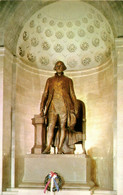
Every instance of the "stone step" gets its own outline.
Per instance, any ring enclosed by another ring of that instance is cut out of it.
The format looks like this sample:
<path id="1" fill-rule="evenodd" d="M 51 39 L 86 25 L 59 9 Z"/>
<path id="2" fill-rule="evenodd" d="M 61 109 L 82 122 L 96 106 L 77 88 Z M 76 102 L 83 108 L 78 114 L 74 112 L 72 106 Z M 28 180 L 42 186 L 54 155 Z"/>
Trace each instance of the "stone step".
<path id="1" fill-rule="evenodd" d="M 12 192 L 14 191 L 5 191 L 1 193 L 3 194 L 1 195 L 17 195 L 19 193 L 16 191 Z"/>
<path id="2" fill-rule="evenodd" d="M 31 188 L 33 189 L 27 188 L 18 188 L 18 191 L 9 191 L 3 192 L 3 194 L 1 195 L 45 195 L 44 192 L 44 190 L 39 189 L 35 189 Z M 90 190 L 69 190 L 65 189 L 67 190 L 60 190 L 59 192 L 55 191 L 57 192 L 52 192 L 52 193 L 49 191 L 46 192 L 47 195 L 52 195 L 50 194 L 55 195 L 92 195 Z"/>
<path id="3" fill-rule="evenodd" d="M 96 189 L 95 192 L 94 190 L 92 194 L 95 195 L 117 195 L 117 192 L 115 191 L 104 190 L 100 190 Z"/>
<path id="4" fill-rule="evenodd" d="M 85 190 L 79 189 L 77 190 L 73 189 L 75 190 L 71 189 L 63 189 L 58 192 L 53 193 L 53 195 L 115 195 L 117 194 L 116 191 L 101 190 L 97 189 L 93 189 L 92 191 L 90 190 Z M 3 195 L 44 195 L 44 189 L 27 188 L 12 188 L 14 189 L 9 188 L 9 190 L 8 188 L 6 192 L 5 190 L 2 194 Z M 48 191 L 45 193 L 49 195 L 52 193 Z"/>
<path id="5" fill-rule="evenodd" d="M 2 195 L 18 195 L 18 188 L 7 188 L 6 191 L 4 191 L 3 190 Z"/>

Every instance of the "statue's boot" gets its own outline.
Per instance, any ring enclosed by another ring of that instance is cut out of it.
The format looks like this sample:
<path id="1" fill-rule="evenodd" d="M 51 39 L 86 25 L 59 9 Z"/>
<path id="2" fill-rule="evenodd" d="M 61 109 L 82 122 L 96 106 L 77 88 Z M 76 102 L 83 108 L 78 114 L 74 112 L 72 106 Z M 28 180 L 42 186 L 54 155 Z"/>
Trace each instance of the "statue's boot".
<path id="1" fill-rule="evenodd" d="M 43 154 L 50 154 L 50 149 L 51 148 L 47 147 L 46 148 L 43 152 Z"/>
<path id="2" fill-rule="evenodd" d="M 74 154 L 74 152 L 75 148 L 71 148 L 66 144 L 64 144 L 62 148 L 62 152 L 65 154 Z"/>
<path id="3" fill-rule="evenodd" d="M 75 148 L 71 148 L 67 145 L 65 144 L 61 147 L 63 148 L 58 149 L 58 153 L 56 154 L 74 154 L 74 152 Z"/>
<path id="4" fill-rule="evenodd" d="M 59 148 L 57 154 L 62 154 L 63 152 L 62 147 L 60 150 Z"/>

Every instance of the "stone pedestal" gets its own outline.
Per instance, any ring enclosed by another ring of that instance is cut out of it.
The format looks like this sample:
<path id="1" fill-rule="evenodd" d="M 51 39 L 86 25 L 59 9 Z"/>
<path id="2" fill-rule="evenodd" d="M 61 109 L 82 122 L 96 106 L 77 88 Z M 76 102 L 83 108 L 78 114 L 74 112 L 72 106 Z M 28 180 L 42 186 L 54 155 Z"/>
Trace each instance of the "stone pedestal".
<path id="1" fill-rule="evenodd" d="M 57 191 L 52 194 L 57 195 L 117 195 L 117 192 L 115 191 L 94 189 L 90 190 L 84 189 L 86 190 L 82 189 L 78 189 L 80 190 L 76 189 L 72 190 L 73 189 L 60 189 L 60 190 L 58 193 Z M 44 195 L 44 189 L 38 188 L 40 189 L 28 188 L 10 188 L 5 192 L 3 192 L 3 195 Z M 51 195 L 51 192 L 49 191 L 47 191 L 46 194 Z"/>
<path id="2" fill-rule="evenodd" d="M 32 124 L 34 125 L 35 129 L 35 142 L 33 148 L 31 149 L 31 153 L 34 154 L 41 154 L 45 148 L 45 118 L 40 116 L 41 115 L 34 115 L 34 118 L 32 120 Z"/>
<path id="3" fill-rule="evenodd" d="M 63 188 L 79 188 L 90 189 L 91 185 L 93 185 L 93 183 L 91 183 L 90 174 L 90 159 L 87 155 L 83 154 L 79 155 L 57 154 L 52 154 L 48 155 L 44 154 L 39 155 L 35 155 L 29 154 L 31 155 L 26 155 L 24 161 L 24 174 L 22 182 L 21 187 L 36 187 L 43 186 L 44 188 L 44 182 L 45 178 L 51 171 L 56 172 L 63 178 L 64 184 Z"/>

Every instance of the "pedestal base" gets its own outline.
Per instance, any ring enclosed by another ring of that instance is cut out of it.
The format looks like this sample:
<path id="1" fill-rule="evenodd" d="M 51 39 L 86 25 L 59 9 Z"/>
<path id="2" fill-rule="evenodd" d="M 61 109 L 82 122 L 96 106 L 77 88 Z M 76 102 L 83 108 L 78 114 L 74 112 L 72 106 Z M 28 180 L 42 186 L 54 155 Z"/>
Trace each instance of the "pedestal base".
<path id="1" fill-rule="evenodd" d="M 63 189 L 65 190 L 60 190 L 58 193 L 57 191 L 53 193 L 55 194 L 53 195 L 117 195 L 117 192 L 116 191 L 100 190 L 96 189 L 98 190 L 82 190 L 84 189 L 80 190 L 74 189 L 75 190 L 67 189 Z M 28 188 L 10 188 L 9 190 L 8 188 L 6 192 L 2 192 L 2 195 L 44 195 L 44 189 L 36 189 L 30 188 L 32 189 Z M 48 190 L 46 194 L 50 194 L 49 195 L 52 193 L 50 192 Z"/>
<path id="2" fill-rule="evenodd" d="M 26 155 L 24 161 L 24 176 L 22 182 L 21 187 L 37 187 L 41 186 L 44 182 L 45 178 L 51 171 L 56 172 L 60 175 L 64 182 L 63 188 L 80 188 L 89 189 L 94 184 L 91 182 L 90 175 L 90 158 L 84 154 L 80 155 L 64 155 L 58 154 L 54 155 L 54 154 L 49 155 L 44 154 L 38 155 L 29 154 L 31 155 Z"/>
<path id="3" fill-rule="evenodd" d="M 34 154 L 41 154 L 42 152 L 43 151 L 41 146 L 40 145 L 36 145 L 38 146 L 34 146 L 31 150 L 31 153 Z"/>

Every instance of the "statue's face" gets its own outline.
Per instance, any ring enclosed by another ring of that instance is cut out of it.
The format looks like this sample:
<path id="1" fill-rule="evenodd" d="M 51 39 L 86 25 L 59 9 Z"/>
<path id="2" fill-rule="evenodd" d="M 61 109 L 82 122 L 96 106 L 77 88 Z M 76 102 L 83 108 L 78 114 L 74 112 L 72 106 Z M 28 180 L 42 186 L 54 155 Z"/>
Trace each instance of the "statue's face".
<path id="1" fill-rule="evenodd" d="M 64 69 L 63 66 L 64 65 L 60 62 L 59 62 L 55 65 L 55 69 L 57 73 L 62 73 Z"/>

